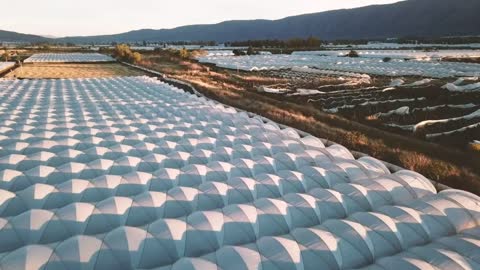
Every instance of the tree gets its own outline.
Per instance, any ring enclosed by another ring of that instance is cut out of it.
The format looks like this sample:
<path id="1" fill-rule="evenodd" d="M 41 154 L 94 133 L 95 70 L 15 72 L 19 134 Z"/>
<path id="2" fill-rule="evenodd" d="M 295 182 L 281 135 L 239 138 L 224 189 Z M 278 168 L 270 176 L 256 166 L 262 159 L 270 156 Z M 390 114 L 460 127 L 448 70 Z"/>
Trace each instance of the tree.
<path id="1" fill-rule="evenodd" d="M 355 50 L 351 50 L 346 56 L 347 57 L 355 58 L 359 57 L 358 51 L 357 53 Z"/>
<path id="2" fill-rule="evenodd" d="M 254 51 L 253 47 L 248 47 L 247 51 L 247 55 L 255 55 L 258 54 Z"/>
<path id="3" fill-rule="evenodd" d="M 121 45 L 116 45 L 114 51 L 114 57 L 115 57 L 120 60 L 124 61 L 128 60 L 130 54 L 131 56 L 132 54 L 132 52 L 129 46 L 125 44 L 119 44 Z"/>
<path id="4" fill-rule="evenodd" d="M 233 52 L 234 55 L 237 56 L 243 56 L 247 54 L 243 51 L 238 49 L 234 49 Z"/>
<path id="5" fill-rule="evenodd" d="M 132 62 L 135 63 L 140 63 L 142 60 L 142 55 L 139 53 L 138 52 L 134 52 L 131 58 Z"/>
<path id="6" fill-rule="evenodd" d="M 3 57 L 5 62 L 9 61 L 9 52 L 7 48 L 4 48 L 4 52 Z"/>
<path id="7" fill-rule="evenodd" d="M 311 36 L 306 40 L 306 44 L 308 48 L 316 48 L 321 46 L 321 42 L 320 39 L 319 39 L 315 37 Z"/>
<path id="8" fill-rule="evenodd" d="M 132 52 L 129 46 L 125 44 L 122 44 L 115 46 L 114 52 L 113 54 L 115 58 L 121 61 L 123 61 L 131 63 L 137 63 L 141 62 L 142 58 L 141 54 L 137 52 Z"/>
<path id="9" fill-rule="evenodd" d="M 299 38 L 292 38 L 287 41 L 287 47 L 292 48 L 299 48 L 303 47 L 304 43 L 304 40 Z"/>

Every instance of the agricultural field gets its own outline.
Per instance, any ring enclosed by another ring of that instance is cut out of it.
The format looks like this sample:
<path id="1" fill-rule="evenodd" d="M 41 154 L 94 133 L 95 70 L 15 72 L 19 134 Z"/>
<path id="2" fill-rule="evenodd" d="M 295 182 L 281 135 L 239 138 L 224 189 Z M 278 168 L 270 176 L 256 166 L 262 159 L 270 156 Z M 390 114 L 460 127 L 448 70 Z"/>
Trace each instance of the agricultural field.
<path id="1" fill-rule="evenodd" d="M 420 76 L 434 78 L 438 78 L 480 76 L 480 65 L 469 63 L 408 60 L 401 58 L 394 58 L 396 56 L 391 53 L 386 53 L 381 56 L 393 58 L 386 61 L 374 55 L 369 55 L 365 57 L 346 57 L 338 56 L 338 51 L 332 51 L 327 54 L 311 54 L 271 55 L 229 56 L 207 56 L 198 58 L 199 62 L 204 63 L 209 63 L 224 68 L 248 71 L 277 70 L 308 67 L 317 69 L 344 72 L 366 73 L 370 75 L 387 76 Z M 478 52 L 473 52 L 478 56 Z"/>
<path id="2" fill-rule="evenodd" d="M 471 126 L 462 119 L 454 119 L 445 126 L 442 120 L 432 125 L 428 123 L 418 130 L 404 129 L 395 126 L 410 126 L 428 120 L 440 120 L 468 116 L 478 109 L 475 89 L 479 80 L 475 77 L 462 78 L 450 77 L 394 76 L 374 75 L 358 72 L 321 69 L 306 67 L 257 71 L 246 71 L 234 69 L 227 69 L 199 62 L 195 59 L 183 59 L 169 51 L 145 54 L 142 66 L 161 72 L 172 78 L 187 82 L 209 97 L 224 103 L 248 110 L 282 123 L 308 132 L 316 136 L 340 143 L 351 149 L 372 154 L 381 159 L 421 172 L 431 178 L 451 186 L 480 192 L 480 159 L 478 141 L 475 129 L 462 130 L 462 125 Z M 454 139 L 446 139 L 449 131 L 458 130 Z M 437 137 L 427 136 L 427 134 L 447 133 Z M 205 54 L 195 52 L 191 55 L 200 55 L 205 58 Z M 470 121 L 478 121 L 474 116 Z M 436 60 L 437 65 L 444 63 Z"/>
<path id="3" fill-rule="evenodd" d="M 96 78 L 120 76 L 140 76 L 146 74 L 138 70 L 118 63 L 114 59 L 107 55 L 95 53 L 39 53 L 23 52 L 22 58 L 26 58 L 21 65 L 4 75 L 5 78 L 10 79 L 16 78 L 21 79 L 39 79 L 43 78 L 52 79 L 79 78 Z M 13 66 L 15 63 L 9 63 L 6 65 Z"/>
<path id="4" fill-rule="evenodd" d="M 48 63 L 44 64 L 40 63 L 38 64 L 25 64 L 11 72 L 5 75 L 5 78 L 58 78 L 56 79 L 65 78 L 81 78 L 102 77 L 125 76 L 137 76 L 145 74 L 142 72 L 123 65 L 115 63 L 69 64 L 62 63 L 58 64 Z"/>
<path id="5" fill-rule="evenodd" d="M 421 267 L 450 269 L 465 260 L 476 267 L 475 258 L 480 220 L 476 206 L 480 204 L 480 197 L 464 191 L 440 188 L 419 173 L 391 166 L 373 157 L 359 155 L 338 144 L 300 133 L 296 130 L 183 90 L 151 77 L 135 77 L 47 80 L 0 80 L 0 260 L 0 268 L 33 270 L 56 269 L 233 269 L 248 269 L 280 265 L 287 269 L 351 269 L 375 269 L 402 262 Z M 405 253 L 415 253 L 415 262 L 405 259 Z M 446 252 L 455 255 L 455 260 L 445 257 Z"/>
<path id="6" fill-rule="evenodd" d="M 279 100 L 290 100 L 296 103 L 305 104 L 331 114 L 337 114 L 350 119 L 400 134 L 411 135 L 430 141 L 461 148 L 465 148 L 473 140 L 480 138 L 479 128 L 480 118 L 480 82 L 477 77 L 461 78 L 454 81 L 446 79 L 429 79 L 406 77 L 394 79 L 389 82 L 384 78 L 377 78 L 347 77 L 343 75 L 342 80 L 321 85 L 313 85 L 308 82 L 320 81 L 320 78 L 313 79 L 312 77 L 324 75 L 298 72 L 306 69 L 296 69 L 288 71 L 274 71 L 260 72 L 267 76 L 277 76 L 281 78 L 289 78 L 289 84 L 278 84 L 271 86 L 263 86 L 258 90 Z"/>
<path id="7" fill-rule="evenodd" d="M 360 58 L 378 58 L 382 59 L 387 57 L 392 59 L 409 60 L 419 60 L 423 61 L 440 60 L 447 57 L 452 58 L 475 58 L 480 57 L 480 50 L 456 50 L 452 49 L 446 50 L 390 50 L 385 49 L 381 50 L 356 50 Z M 340 57 L 345 56 L 351 51 L 349 50 L 332 50 L 328 51 L 305 51 L 293 52 L 292 55 L 317 56 L 336 56 Z"/>
<path id="8" fill-rule="evenodd" d="M 4 7 L 0 29 L 0 74 L 0 270 L 480 270 L 480 15 L 480 0 L 217 1 L 122 1 L 82 1 L 9 1 Z"/>
<path id="9" fill-rule="evenodd" d="M 107 62 L 111 62 L 116 61 L 109 56 L 103 54 L 95 53 L 38 53 L 29 57 L 28 59 L 24 60 L 24 63 L 88 63 Z"/>
<path id="10" fill-rule="evenodd" d="M 344 49 L 367 50 L 373 50 L 371 49 L 380 50 L 389 50 L 393 49 L 397 50 L 402 49 L 409 49 L 413 50 L 424 49 L 438 48 L 443 49 L 480 49 L 480 43 L 441 44 L 441 43 L 381 43 L 374 42 L 376 43 L 360 44 L 353 44 L 345 45 L 347 44 L 330 45 L 326 45 L 325 48 L 332 49 Z"/>
<path id="11" fill-rule="evenodd" d="M 480 56 L 480 50 L 447 50 L 431 52 L 408 50 L 366 50 L 358 52 L 359 57 L 345 57 L 348 51 L 297 52 L 290 55 L 219 56 L 213 55 L 199 57 L 201 63 L 212 63 L 220 67 L 249 71 L 261 77 L 277 78 L 283 82 L 256 86 L 256 90 L 279 100 L 290 101 L 321 110 L 325 112 L 338 115 L 399 134 L 411 135 L 429 141 L 465 149 L 475 140 L 480 138 L 480 105 L 478 101 L 480 96 L 480 64 L 441 61 L 446 57 L 463 58 Z"/>

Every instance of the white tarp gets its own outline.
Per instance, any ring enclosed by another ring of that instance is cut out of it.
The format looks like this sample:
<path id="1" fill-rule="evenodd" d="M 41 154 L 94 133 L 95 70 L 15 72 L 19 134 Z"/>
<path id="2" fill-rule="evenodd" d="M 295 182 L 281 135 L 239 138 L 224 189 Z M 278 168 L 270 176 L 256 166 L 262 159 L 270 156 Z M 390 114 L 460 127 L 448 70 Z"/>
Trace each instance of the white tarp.
<path id="1" fill-rule="evenodd" d="M 396 59 L 386 62 L 379 58 L 363 57 L 356 58 L 342 57 L 335 55 L 311 55 L 293 54 L 291 55 L 263 55 L 241 56 L 208 56 L 199 58 L 200 62 L 215 64 L 220 67 L 232 69 L 238 69 L 248 71 L 271 70 L 291 69 L 301 71 L 314 72 L 328 75 L 328 70 L 332 74 L 342 75 L 344 73 L 355 75 L 367 74 L 393 76 L 419 76 L 433 78 L 462 77 L 476 77 L 480 76 L 480 64 L 438 61 L 428 61 Z"/>
<path id="2" fill-rule="evenodd" d="M 446 242 L 456 243 L 445 247 L 473 260 L 479 257 L 470 249 L 464 249 L 467 236 L 478 240 L 470 245 L 478 245 L 479 234 L 471 231 L 480 224 L 477 206 L 480 199 L 474 195 L 457 191 L 437 193 L 430 181 L 415 172 L 407 171 L 390 172 L 382 162 L 372 157 L 355 158 L 349 150 L 337 144 L 329 145 L 312 136 L 303 137 L 291 128 L 281 129 L 278 125 L 194 95 L 148 77 L 119 77 L 100 79 L 27 80 L 0 81 L 0 214 L 0 269 L 7 269 L 218 269 L 279 269 L 335 269 L 358 268 L 390 260 L 402 260 L 402 252 L 417 248 L 422 250 Z M 437 267 L 443 257 L 432 252 L 435 259 L 424 263 Z"/>
<path id="3" fill-rule="evenodd" d="M 115 60 L 109 56 L 103 54 L 97 53 L 38 53 L 40 54 L 35 54 L 31 56 L 24 61 L 26 63 L 53 63 L 57 62 L 64 63 L 71 63 L 94 62 L 111 62 Z"/>

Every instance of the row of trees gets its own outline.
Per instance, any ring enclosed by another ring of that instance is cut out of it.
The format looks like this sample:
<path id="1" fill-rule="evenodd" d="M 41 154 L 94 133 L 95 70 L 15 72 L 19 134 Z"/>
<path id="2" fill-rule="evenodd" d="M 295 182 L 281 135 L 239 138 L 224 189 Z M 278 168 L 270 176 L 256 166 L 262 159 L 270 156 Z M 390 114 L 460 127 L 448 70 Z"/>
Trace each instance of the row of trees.
<path id="1" fill-rule="evenodd" d="M 9 61 L 9 52 L 7 48 L 6 47 L 2 49 L 3 53 L 0 54 L 0 55 L 3 61 L 4 60 L 5 62 Z"/>
<path id="2" fill-rule="evenodd" d="M 141 54 L 137 52 L 133 52 L 128 45 L 124 44 L 119 44 L 121 45 L 116 45 L 114 50 L 113 55 L 118 60 L 130 63 L 137 63 L 141 62 L 142 58 Z"/>
<path id="3" fill-rule="evenodd" d="M 6 61 L 4 62 L 12 61 L 16 61 L 16 62 L 20 61 L 20 56 L 16 50 L 10 50 L 6 47 L 4 47 L 4 48 L 0 50 L 0 61 Z"/>
<path id="4" fill-rule="evenodd" d="M 416 37 L 412 36 L 410 37 L 406 37 L 400 38 L 396 41 L 401 44 L 413 44 L 417 43 L 422 44 L 461 44 L 480 43 L 480 36 L 475 36 L 453 37 L 446 37 L 434 38 Z"/>
<path id="5" fill-rule="evenodd" d="M 266 48 L 319 48 L 322 44 L 321 40 L 315 37 L 310 37 L 306 39 L 296 38 L 285 40 L 280 40 L 276 39 L 272 40 L 258 40 L 238 41 L 225 44 L 227 45 L 237 47 L 243 47 Z"/>
<path id="6" fill-rule="evenodd" d="M 180 50 L 174 49 L 169 49 L 155 48 L 154 51 L 154 53 L 158 54 L 167 53 L 171 56 L 175 56 L 183 59 L 187 59 L 190 58 L 191 54 L 191 52 L 185 48 L 179 49 Z"/>
<path id="7" fill-rule="evenodd" d="M 233 54 L 236 56 L 253 55 L 257 55 L 259 53 L 252 48 L 254 47 L 248 47 L 247 51 L 239 50 L 240 49 L 235 49 L 233 50 Z"/>

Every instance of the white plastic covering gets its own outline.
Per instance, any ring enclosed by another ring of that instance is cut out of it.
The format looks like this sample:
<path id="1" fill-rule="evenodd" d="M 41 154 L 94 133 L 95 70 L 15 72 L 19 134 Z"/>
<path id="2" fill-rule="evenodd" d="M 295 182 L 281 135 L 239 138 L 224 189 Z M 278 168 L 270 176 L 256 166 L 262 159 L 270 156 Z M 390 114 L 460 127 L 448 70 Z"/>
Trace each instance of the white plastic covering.
<path id="1" fill-rule="evenodd" d="M 304 68 L 315 68 L 321 70 L 315 73 L 327 75 L 335 74 L 340 76 L 349 75 L 357 76 L 360 74 L 367 74 L 391 76 L 420 76 L 434 78 L 461 77 L 476 77 L 480 76 L 480 65 L 471 63 L 458 63 L 438 61 L 410 60 L 406 62 L 400 54 L 396 57 L 390 52 L 382 55 L 382 51 L 377 51 L 378 54 L 363 55 L 357 58 L 339 57 L 337 51 L 328 51 L 326 52 L 316 52 L 304 54 L 278 55 L 225 56 L 211 55 L 198 58 L 200 62 L 214 64 L 220 67 L 232 69 L 238 69 L 248 71 L 270 70 L 291 69 L 299 71 L 304 70 L 308 72 L 313 70 Z M 381 59 L 386 56 L 394 58 L 391 61 L 385 62 Z M 479 55 L 478 49 L 470 51 L 472 55 Z M 449 51 L 442 52 L 440 55 L 450 55 Z"/>
<path id="2" fill-rule="evenodd" d="M 13 62 L 0 62 L 0 72 L 3 72 L 13 67 L 14 67 L 15 63 Z"/>
<path id="3" fill-rule="evenodd" d="M 0 269 L 328 269 L 362 268 L 381 269 L 390 264 L 407 265 L 427 265 L 439 268 L 466 264 L 474 269 L 478 266 L 480 235 L 479 197 L 457 190 L 436 193 L 434 186 L 423 176 L 411 171 L 390 172 L 382 162 L 370 157 L 355 158 L 349 150 L 339 145 L 326 146 L 316 137 L 301 137 L 294 129 L 280 129 L 277 125 L 192 95 L 148 77 L 123 77 L 103 79 L 27 80 L 0 81 Z"/>
<path id="4" fill-rule="evenodd" d="M 57 62 L 66 63 L 72 63 L 95 62 L 110 62 L 115 60 L 109 56 L 103 54 L 97 53 L 38 53 L 40 54 L 35 54 L 31 56 L 24 61 L 26 63 L 53 63 Z"/>

